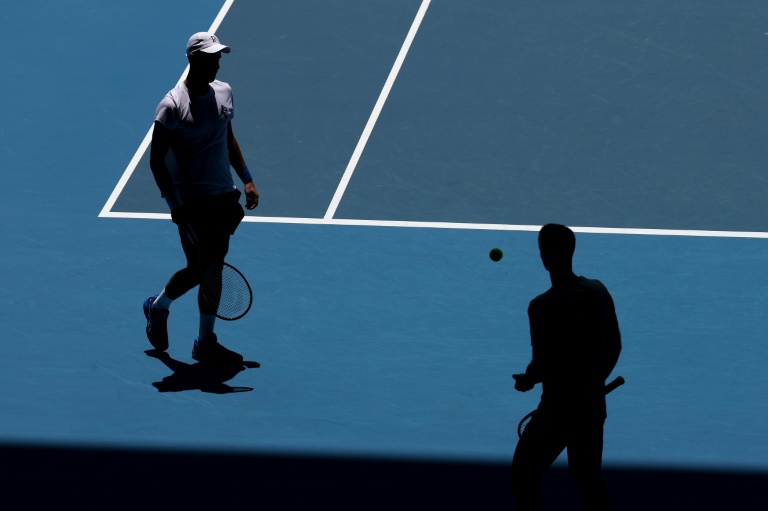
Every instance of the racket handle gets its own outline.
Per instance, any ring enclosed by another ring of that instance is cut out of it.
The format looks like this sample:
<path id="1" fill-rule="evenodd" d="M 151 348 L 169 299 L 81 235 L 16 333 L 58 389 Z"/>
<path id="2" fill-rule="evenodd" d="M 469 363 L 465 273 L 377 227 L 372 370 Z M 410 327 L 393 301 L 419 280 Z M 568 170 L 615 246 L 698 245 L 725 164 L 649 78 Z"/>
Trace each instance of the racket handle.
<path id="1" fill-rule="evenodd" d="M 605 386 L 605 393 L 607 394 L 611 392 L 626 382 L 622 376 L 619 376 L 613 380 Z"/>

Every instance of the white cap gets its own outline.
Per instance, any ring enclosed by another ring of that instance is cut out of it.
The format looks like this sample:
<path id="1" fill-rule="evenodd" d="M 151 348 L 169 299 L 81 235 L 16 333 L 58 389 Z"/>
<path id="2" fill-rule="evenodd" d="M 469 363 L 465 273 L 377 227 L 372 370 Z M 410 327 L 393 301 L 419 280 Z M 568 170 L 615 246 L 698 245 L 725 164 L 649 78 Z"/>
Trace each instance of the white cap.
<path id="1" fill-rule="evenodd" d="M 230 53 L 230 48 L 220 43 L 219 39 L 214 34 L 206 32 L 199 32 L 193 35 L 192 35 L 188 42 L 186 53 L 188 56 L 200 51 L 207 53 L 216 53 L 220 51 L 224 53 Z"/>

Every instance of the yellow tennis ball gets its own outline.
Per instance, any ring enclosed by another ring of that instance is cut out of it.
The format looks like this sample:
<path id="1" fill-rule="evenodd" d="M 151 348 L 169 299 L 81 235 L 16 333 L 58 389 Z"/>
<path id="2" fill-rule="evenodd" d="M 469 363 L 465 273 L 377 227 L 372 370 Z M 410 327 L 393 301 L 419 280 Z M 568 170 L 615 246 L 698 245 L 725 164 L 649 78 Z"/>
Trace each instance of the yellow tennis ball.
<path id="1" fill-rule="evenodd" d="M 501 249 L 497 248 L 494 248 L 490 250 L 489 256 L 492 261 L 497 262 L 501 260 L 503 256 L 503 253 Z"/>

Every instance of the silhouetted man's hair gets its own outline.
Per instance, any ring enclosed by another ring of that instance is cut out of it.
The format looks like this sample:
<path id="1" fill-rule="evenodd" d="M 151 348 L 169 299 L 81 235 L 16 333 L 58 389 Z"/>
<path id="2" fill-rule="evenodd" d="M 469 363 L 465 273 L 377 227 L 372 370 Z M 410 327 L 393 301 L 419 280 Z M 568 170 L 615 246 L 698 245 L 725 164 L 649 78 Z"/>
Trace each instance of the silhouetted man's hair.
<path id="1" fill-rule="evenodd" d="M 563 225 L 557 224 L 547 224 L 540 229 L 538 239 L 539 248 L 543 258 L 559 266 L 565 264 L 570 265 L 575 249 L 576 242 L 575 235 L 572 230 Z"/>

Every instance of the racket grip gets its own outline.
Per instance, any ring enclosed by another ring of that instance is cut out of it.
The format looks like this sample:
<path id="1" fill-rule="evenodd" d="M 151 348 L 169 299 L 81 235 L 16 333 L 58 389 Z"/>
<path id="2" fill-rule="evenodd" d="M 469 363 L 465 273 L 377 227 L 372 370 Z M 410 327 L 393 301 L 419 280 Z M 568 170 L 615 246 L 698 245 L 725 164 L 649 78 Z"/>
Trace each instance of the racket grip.
<path id="1" fill-rule="evenodd" d="M 611 392 L 617 388 L 618 387 L 624 384 L 625 382 L 624 378 L 621 376 L 619 376 L 613 380 L 605 386 L 605 393 L 607 394 Z"/>

